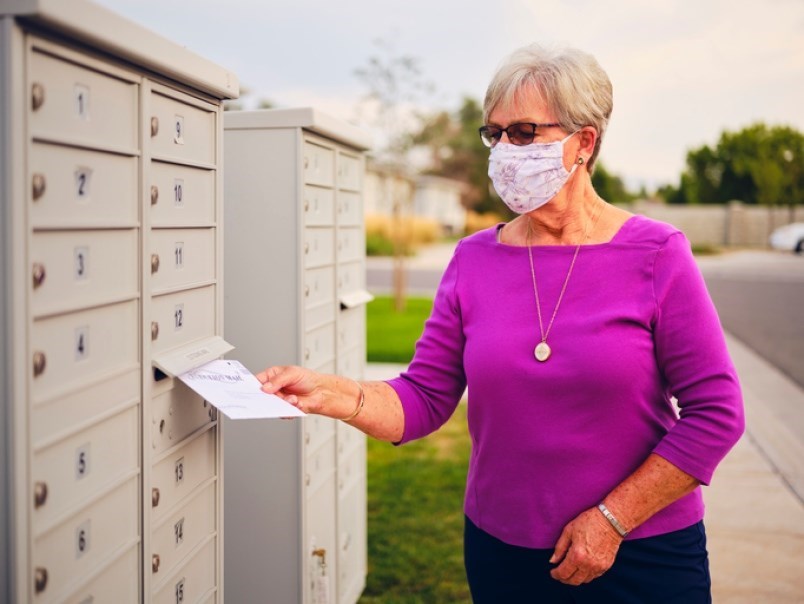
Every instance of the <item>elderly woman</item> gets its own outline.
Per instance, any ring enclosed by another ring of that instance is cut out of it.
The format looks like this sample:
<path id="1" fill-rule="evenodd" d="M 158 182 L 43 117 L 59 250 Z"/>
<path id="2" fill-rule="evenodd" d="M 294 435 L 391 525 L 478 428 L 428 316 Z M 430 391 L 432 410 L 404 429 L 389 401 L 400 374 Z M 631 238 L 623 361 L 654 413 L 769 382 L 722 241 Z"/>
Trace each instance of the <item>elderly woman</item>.
<path id="1" fill-rule="evenodd" d="M 608 77 L 592 57 L 575 49 L 552 51 L 533 45 L 515 52 L 497 71 L 487 91 L 481 137 L 490 150 L 489 175 L 500 197 L 519 217 L 461 240 L 445 272 L 409 370 L 390 381 L 360 383 L 295 367 L 273 367 L 258 375 L 266 392 L 275 393 L 305 411 L 341 419 L 374 437 L 400 444 L 428 435 L 447 421 L 468 385 L 468 417 L 472 448 L 465 498 L 465 566 L 475 602 L 710 602 L 710 585 L 700 486 L 710 483 L 714 469 L 742 434 L 744 421 L 740 389 L 715 310 L 683 234 L 672 227 L 610 206 L 595 193 L 590 177 L 612 109 L 612 89 Z"/>

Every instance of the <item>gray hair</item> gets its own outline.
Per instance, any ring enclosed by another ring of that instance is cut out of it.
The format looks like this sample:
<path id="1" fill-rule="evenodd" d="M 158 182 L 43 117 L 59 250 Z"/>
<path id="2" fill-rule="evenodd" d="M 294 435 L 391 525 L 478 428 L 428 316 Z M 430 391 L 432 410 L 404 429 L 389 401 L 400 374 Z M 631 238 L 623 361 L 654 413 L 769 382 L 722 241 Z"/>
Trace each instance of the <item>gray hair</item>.
<path id="1" fill-rule="evenodd" d="M 589 170 L 593 169 L 613 106 L 612 85 L 606 73 L 591 55 L 573 48 L 547 49 L 535 43 L 518 49 L 505 59 L 496 72 L 487 90 L 484 102 L 483 119 L 487 124 L 490 113 L 500 105 L 506 106 L 516 101 L 516 97 L 525 90 L 535 92 L 555 115 L 558 123 L 569 133 L 586 126 L 596 127 L 598 135 L 593 153 L 587 162 Z"/>

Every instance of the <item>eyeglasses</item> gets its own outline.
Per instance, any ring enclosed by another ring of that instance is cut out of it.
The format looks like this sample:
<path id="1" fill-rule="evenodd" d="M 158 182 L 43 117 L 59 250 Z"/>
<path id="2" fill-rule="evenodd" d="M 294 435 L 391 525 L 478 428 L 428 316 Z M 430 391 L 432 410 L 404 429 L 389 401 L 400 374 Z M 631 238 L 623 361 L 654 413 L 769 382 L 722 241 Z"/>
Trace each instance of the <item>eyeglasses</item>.
<path id="1" fill-rule="evenodd" d="M 536 128 L 560 127 L 560 124 L 556 123 L 539 124 L 535 123 L 517 123 L 509 125 L 507 128 L 502 128 L 486 125 L 479 128 L 479 132 L 481 139 L 485 146 L 492 147 L 496 145 L 501 139 L 503 132 L 507 134 L 509 140 L 512 144 L 520 146 L 532 143 L 536 133 Z"/>

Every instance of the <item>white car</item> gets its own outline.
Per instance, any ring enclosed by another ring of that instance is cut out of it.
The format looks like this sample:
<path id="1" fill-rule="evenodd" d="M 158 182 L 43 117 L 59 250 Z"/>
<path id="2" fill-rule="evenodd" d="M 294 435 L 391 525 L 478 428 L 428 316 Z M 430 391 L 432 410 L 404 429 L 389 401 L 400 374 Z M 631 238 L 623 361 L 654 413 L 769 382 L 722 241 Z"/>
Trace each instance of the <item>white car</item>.
<path id="1" fill-rule="evenodd" d="M 770 236 L 770 244 L 772 248 L 787 251 L 793 251 L 798 254 L 804 253 L 804 223 L 801 222 L 797 223 L 792 223 L 778 228 L 773 231 Z"/>

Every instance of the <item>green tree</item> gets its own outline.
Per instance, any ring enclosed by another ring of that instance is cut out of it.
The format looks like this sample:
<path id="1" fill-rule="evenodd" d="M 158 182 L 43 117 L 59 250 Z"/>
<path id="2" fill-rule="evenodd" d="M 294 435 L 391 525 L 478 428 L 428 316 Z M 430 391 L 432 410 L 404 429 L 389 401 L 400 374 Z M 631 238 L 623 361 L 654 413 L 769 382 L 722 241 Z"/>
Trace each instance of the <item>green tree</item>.
<path id="1" fill-rule="evenodd" d="M 413 136 L 413 144 L 427 147 L 430 152 L 430 167 L 426 172 L 460 181 L 466 184 L 462 197 L 464 207 L 480 212 L 501 212 L 504 207 L 496 196 L 491 193 L 488 176 L 488 150 L 482 143 L 478 134 L 478 130 L 482 124 L 482 106 L 474 99 L 466 96 L 456 112 L 440 111 L 426 117 L 423 121 L 421 129 Z"/>
<path id="2" fill-rule="evenodd" d="M 609 172 L 602 163 L 598 160 L 595 165 L 592 177 L 592 183 L 598 195 L 610 203 L 627 202 L 633 200 L 636 196 L 627 190 L 622 178 Z"/>
<path id="3" fill-rule="evenodd" d="M 723 131 L 715 148 L 706 145 L 688 152 L 686 160 L 686 168 L 680 179 L 679 187 L 666 186 L 658 191 L 669 203 L 723 203 L 733 200 L 739 200 L 747 204 L 772 205 L 795 205 L 804 203 L 804 135 L 789 126 L 769 127 L 763 123 L 757 123 L 736 132 Z"/>

